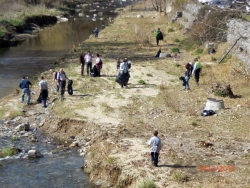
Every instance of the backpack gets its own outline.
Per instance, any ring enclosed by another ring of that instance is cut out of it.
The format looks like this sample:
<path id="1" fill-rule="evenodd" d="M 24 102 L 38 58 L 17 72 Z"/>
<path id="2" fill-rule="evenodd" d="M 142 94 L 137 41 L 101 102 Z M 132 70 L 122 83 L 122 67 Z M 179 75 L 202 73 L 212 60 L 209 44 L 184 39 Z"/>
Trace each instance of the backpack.
<path id="1" fill-rule="evenodd" d="M 203 110 L 203 113 L 202 111 L 201 116 L 210 116 L 215 114 L 216 113 L 212 110 Z"/>
<path id="2" fill-rule="evenodd" d="M 158 40 L 163 40 L 163 33 L 160 31 L 157 36 L 158 38 Z"/>
<path id="3" fill-rule="evenodd" d="M 101 59 L 100 60 L 99 65 L 100 63 L 100 67 L 102 70 L 102 67 L 103 63 Z"/>
<path id="4" fill-rule="evenodd" d="M 54 79 L 55 80 L 59 80 L 57 78 L 59 74 L 59 72 L 55 72 Z"/>

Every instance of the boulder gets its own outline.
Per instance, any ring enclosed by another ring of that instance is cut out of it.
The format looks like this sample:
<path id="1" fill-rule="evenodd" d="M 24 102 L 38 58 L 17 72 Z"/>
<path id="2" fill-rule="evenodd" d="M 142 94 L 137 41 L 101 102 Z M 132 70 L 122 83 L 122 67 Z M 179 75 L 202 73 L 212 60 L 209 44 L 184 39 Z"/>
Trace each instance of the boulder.
<path id="1" fill-rule="evenodd" d="M 29 150 L 28 153 L 28 158 L 40 158 L 44 156 L 37 150 Z"/>
<path id="2" fill-rule="evenodd" d="M 160 53 L 159 57 L 161 58 L 164 57 L 171 57 L 171 54 L 169 53 Z"/>

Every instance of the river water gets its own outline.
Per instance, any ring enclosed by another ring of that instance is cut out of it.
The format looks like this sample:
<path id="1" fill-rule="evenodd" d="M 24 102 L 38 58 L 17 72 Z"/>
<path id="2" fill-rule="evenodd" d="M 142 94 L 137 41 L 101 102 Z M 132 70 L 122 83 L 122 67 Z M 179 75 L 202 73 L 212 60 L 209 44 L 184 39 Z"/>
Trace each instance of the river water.
<path id="1" fill-rule="evenodd" d="M 114 9 L 117 7 L 127 6 L 128 2 L 119 3 L 116 6 L 105 4 L 94 5 L 82 11 L 87 16 L 79 17 L 77 13 L 69 18 L 68 22 L 59 23 L 40 32 L 36 37 L 28 39 L 17 46 L 6 49 L 0 49 L 0 99 L 12 93 L 17 89 L 22 76 L 30 77 L 54 67 L 53 63 L 65 55 L 73 46 L 83 42 L 93 33 L 93 30 L 96 26 L 100 30 L 104 29 L 108 23 L 104 18 L 115 17 Z M 56 145 L 50 145 L 43 143 L 30 143 L 24 139 L 12 143 L 9 137 L 0 138 L 0 148 L 8 147 L 12 145 L 21 149 L 23 152 L 17 156 L 10 158 L 0 159 L 0 187 L 9 188 L 17 187 L 20 188 L 48 187 L 73 188 L 89 188 L 94 186 L 89 182 L 86 176 L 81 169 L 83 163 L 83 159 L 75 150 L 58 150 L 58 152 L 51 152 L 56 149 Z M 37 149 L 43 153 L 43 158 L 32 160 L 26 159 L 27 151 L 31 149 Z M 92 20 L 94 14 L 99 12 L 103 12 L 102 20 L 97 16 L 95 21 Z"/>

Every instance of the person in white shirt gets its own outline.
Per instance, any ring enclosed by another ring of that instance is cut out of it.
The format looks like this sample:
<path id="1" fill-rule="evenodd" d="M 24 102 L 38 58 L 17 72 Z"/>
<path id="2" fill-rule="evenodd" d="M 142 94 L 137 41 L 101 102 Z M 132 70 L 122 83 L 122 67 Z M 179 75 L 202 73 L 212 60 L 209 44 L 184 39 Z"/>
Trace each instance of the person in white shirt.
<path id="1" fill-rule="evenodd" d="M 66 79 L 68 79 L 67 75 L 66 74 L 63 69 L 60 69 L 59 75 L 58 73 L 57 75 L 57 79 L 59 83 L 60 87 L 61 95 L 61 100 L 63 98 L 65 91 L 66 83 Z"/>
<path id="2" fill-rule="evenodd" d="M 158 163 L 159 153 L 162 147 L 161 139 L 158 136 L 158 132 L 156 129 L 153 133 L 154 136 L 152 137 L 151 138 L 148 143 L 149 144 L 151 148 L 150 147 L 151 158 L 152 164 L 157 167 L 158 165 Z"/>
<path id="3" fill-rule="evenodd" d="M 40 82 L 39 81 L 40 92 L 42 93 L 40 93 L 42 100 L 42 105 L 45 109 L 47 107 L 46 104 L 46 103 L 48 96 L 48 90 L 47 81 L 45 81 L 43 76 L 42 75 Z"/>
<path id="4" fill-rule="evenodd" d="M 87 67 L 87 75 L 89 75 L 92 68 L 92 59 L 93 57 L 91 53 L 90 52 L 89 50 L 88 52 L 84 57 L 85 62 Z"/>
<path id="5" fill-rule="evenodd" d="M 97 52 L 96 56 L 96 60 L 95 64 L 97 72 L 96 70 L 96 76 L 100 77 L 100 71 L 102 68 L 102 61 L 99 54 Z"/>

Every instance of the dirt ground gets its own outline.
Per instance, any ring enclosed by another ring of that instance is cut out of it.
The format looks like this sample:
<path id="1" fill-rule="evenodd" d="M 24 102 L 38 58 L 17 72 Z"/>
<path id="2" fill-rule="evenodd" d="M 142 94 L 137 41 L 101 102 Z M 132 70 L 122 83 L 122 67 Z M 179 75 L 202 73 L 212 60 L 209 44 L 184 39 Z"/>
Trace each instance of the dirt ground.
<path id="1" fill-rule="evenodd" d="M 90 174 L 90 180 L 94 183 L 101 182 L 102 186 L 117 187 L 135 187 L 143 180 L 150 179 L 159 187 L 250 187 L 250 149 L 249 138 L 250 134 L 249 121 L 249 91 L 247 83 L 239 78 L 237 74 L 232 74 L 234 60 L 222 65 L 218 65 L 205 55 L 200 58 L 203 68 L 200 85 L 196 87 L 193 76 L 190 81 L 191 91 L 183 91 L 181 82 L 178 78 L 184 74 L 184 65 L 196 56 L 181 49 L 180 53 L 169 58 L 157 58 L 153 57 L 159 49 L 154 40 L 154 28 L 161 27 L 166 39 L 160 43 L 161 50 L 171 53 L 171 49 L 177 45 L 172 41 L 176 38 L 184 38 L 182 32 L 178 30 L 179 24 L 171 25 L 166 17 L 162 17 L 153 11 L 146 11 L 142 13 L 140 7 L 132 9 L 128 8 L 119 14 L 113 23 L 100 32 L 98 40 L 92 37 L 66 55 L 60 66 L 64 68 L 69 78 L 74 81 L 73 86 L 74 92 L 72 96 L 66 94 L 64 100 L 60 101 L 58 95 L 55 91 L 55 84 L 49 71 L 43 73 L 49 83 L 50 93 L 48 108 L 44 109 L 35 102 L 38 87 L 32 88 L 36 93 L 33 97 L 31 106 L 23 106 L 17 102 L 19 96 L 3 101 L 1 107 L 15 106 L 13 114 L 19 115 L 19 111 L 23 112 L 24 116 L 38 123 L 42 119 L 44 123 L 41 128 L 53 136 L 67 140 L 70 144 L 72 135 L 85 152 L 86 165 L 85 171 Z M 80 52 L 90 50 L 93 54 L 100 53 L 104 63 L 100 78 L 95 78 L 86 76 L 81 77 L 78 59 Z M 132 61 L 131 76 L 128 87 L 123 89 L 114 81 L 117 74 L 116 61 L 118 57 L 127 57 Z M 162 140 L 163 148 L 160 154 L 159 167 L 153 167 L 150 162 L 149 149 L 147 142 L 156 128 L 159 132 L 159 136 Z M 230 78 L 230 84 L 238 98 L 222 98 L 214 95 L 211 88 L 218 82 L 222 82 Z M 223 99 L 226 108 L 218 111 L 212 116 L 204 117 L 200 115 L 208 98 Z M 144 43 L 137 38 L 138 30 L 144 31 L 140 38 L 146 37 L 149 41 Z M 168 33 L 168 28 L 173 28 L 176 32 Z M 143 14 L 144 18 L 135 18 L 139 14 Z"/>

